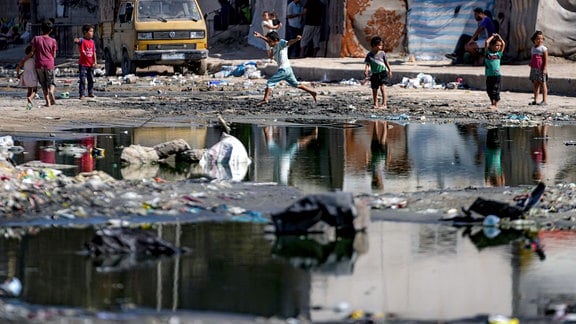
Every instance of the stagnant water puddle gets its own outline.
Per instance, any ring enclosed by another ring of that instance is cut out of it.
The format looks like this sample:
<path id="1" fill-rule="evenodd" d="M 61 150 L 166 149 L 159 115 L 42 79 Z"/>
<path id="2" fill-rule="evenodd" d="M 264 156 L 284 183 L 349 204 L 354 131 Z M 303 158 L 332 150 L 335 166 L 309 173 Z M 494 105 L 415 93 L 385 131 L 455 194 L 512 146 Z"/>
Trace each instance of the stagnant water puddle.
<path id="1" fill-rule="evenodd" d="M 341 320 L 357 310 L 385 315 L 390 318 L 447 320 L 473 317 L 480 314 L 505 314 L 528 318 L 544 317 L 545 310 L 554 304 L 574 300 L 576 280 L 576 253 L 572 247 L 576 242 L 576 232 L 543 232 L 503 231 L 497 241 L 487 240 L 481 228 L 466 230 L 443 225 L 376 222 L 371 224 L 368 232 L 355 237 L 332 240 L 296 237 L 271 237 L 264 235 L 262 224 L 230 223 L 174 225 L 156 225 L 151 229 L 161 237 L 191 250 L 187 253 L 176 257 L 138 263 L 130 258 L 91 259 L 79 253 L 94 233 L 94 229 L 68 229 L 54 228 L 37 230 L 20 240 L 0 238 L 0 273 L 21 277 L 24 287 L 21 302 L 44 305 L 92 310 L 96 312 L 136 312 L 144 308 L 159 311 L 187 310 L 229 313 L 282 318 L 298 317 L 315 321 Z M 545 247 L 543 252 L 535 253 L 530 244 L 537 240 Z"/>
<path id="2" fill-rule="evenodd" d="M 492 127 L 477 124 L 454 125 L 420 124 L 403 124 L 387 121 L 363 121 L 349 124 L 299 124 L 267 126 L 252 124 L 235 124 L 231 133 L 242 141 L 254 162 L 244 170 L 235 170 L 244 181 L 263 182 L 276 182 L 297 187 L 308 193 L 331 191 L 335 189 L 353 192 L 382 192 L 395 193 L 467 187 L 534 185 L 539 179 L 548 183 L 576 181 L 575 154 L 576 146 L 565 144 L 576 139 L 576 126 Z M 121 166 L 120 159 L 121 150 L 133 143 L 149 147 L 175 139 L 184 139 L 193 148 L 208 148 L 219 140 L 221 132 L 218 128 L 204 125 L 186 127 L 105 128 L 72 130 L 68 139 L 14 137 L 15 144 L 23 147 L 25 152 L 11 155 L 18 164 L 35 160 L 72 166 L 68 173 L 102 170 L 118 179 L 133 179 L 157 177 L 173 180 L 185 179 L 201 171 L 187 163 L 176 163 L 173 159 L 164 164 L 141 166 Z"/>
<path id="3" fill-rule="evenodd" d="M 450 320 L 473 317 L 479 314 L 501 314 L 526 318 L 543 318 L 552 305 L 576 301 L 575 254 L 576 232 L 463 228 L 432 224 L 415 224 L 378 221 L 370 224 L 367 233 L 350 238 L 278 237 L 266 235 L 262 225 L 241 223 L 153 224 L 150 229 L 166 240 L 190 249 L 189 253 L 159 260 L 91 259 L 79 253 L 95 232 L 95 228 L 30 228 L 22 239 L 0 238 L 0 275 L 21 277 L 24 289 L 19 301 L 25 303 L 125 313 L 145 309 L 157 311 L 190 310 L 284 318 L 300 317 L 319 322 L 344 319 L 355 311 L 377 313 L 391 319 Z M 487 127 L 481 124 L 405 124 L 388 121 L 361 121 L 347 124 L 280 124 L 276 125 L 234 124 L 232 134 L 241 140 L 253 161 L 246 170 L 234 170 L 244 181 L 275 182 L 298 187 L 308 194 L 336 190 L 372 193 L 396 193 L 453 188 L 532 185 L 540 179 L 549 184 L 557 182 L 576 182 L 575 147 L 567 144 L 576 139 L 576 127 L 569 125 L 513 127 Z M 118 179 L 134 179 L 156 177 L 172 180 L 186 179 L 203 171 L 196 166 L 169 159 L 165 164 L 123 167 L 120 163 L 122 148 L 135 144 L 150 146 L 182 138 L 194 148 L 206 148 L 220 140 L 220 129 L 205 125 L 181 127 L 104 128 L 72 130 L 66 138 L 35 138 L 16 136 L 14 142 L 25 150 L 10 156 L 18 164 L 37 160 L 71 167 L 63 169 L 69 176 L 84 171 L 101 170 Z"/>

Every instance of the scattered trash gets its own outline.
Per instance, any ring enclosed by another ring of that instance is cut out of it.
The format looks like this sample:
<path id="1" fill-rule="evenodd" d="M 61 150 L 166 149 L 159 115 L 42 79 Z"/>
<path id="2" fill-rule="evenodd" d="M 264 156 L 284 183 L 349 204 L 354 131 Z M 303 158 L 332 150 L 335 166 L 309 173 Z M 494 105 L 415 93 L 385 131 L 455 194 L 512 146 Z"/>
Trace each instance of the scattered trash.
<path id="1" fill-rule="evenodd" d="M 90 152 L 92 156 L 97 158 L 101 158 L 105 157 L 105 149 L 101 148 L 91 148 L 91 152 Z"/>
<path id="2" fill-rule="evenodd" d="M 411 78 L 403 77 L 401 82 L 398 85 L 405 88 L 432 88 L 436 86 L 436 83 L 434 79 L 431 75 L 422 73 L 419 73 L 415 78 Z"/>
<path id="3" fill-rule="evenodd" d="M 203 155 L 199 162 L 201 166 L 207 174 L 221 180 L 228 180 L 239 181 L 243 180 L 248 170 L 248 166 L 251 164 L 251 160 L 243 144 L 235 137 L 226 133 L 222 133 L 221 140 L 208 149 Z"/>
<path id="4" fill-rule="evenodd" d="M 387 119 L 391 120 L 408 120 L 410 119 L 409 115 L 408 115 L 404 113 L 396 116 L 392 116 Z"/>
<path id="5" fill-rule="evenodd" d="M 369 219 L 369 213 L 367 207 L 362 200 L 354 199 L 352 193 L 341 192 L 307 195 L 282 211 L 272 214 L 272 219 L 274 223 L 277 234 L 289 234 L 320 233 L 325 232 L 329 227 L 334 228 L 337 234 L 348 233 L 352 233 L 366 229 Z"/>
<path id="6" fill-rule="evenodd" d="M 524 115 L 519 115 L 513 114 L 508 117 L 508 120 L 513 121 L 528 121 L 531 119 L 528 116 Z"/>
<path id="7" fill-rule="evenodd" d="M 491 324 L 518 324 L 521 322 L 516 318 L 512 318 L 502 315 L 490 315 L 488 319 L 488 323 Z"/>
<path id="8" fill-rule="evenodd" d="M 84 153 L 88 152 L 88 150 L 85 146 L 76 144 L 65 144 L 58 146 L 58 148 L 59 154 L 64 155 L 72 156 L 76 158 L 77 158 L 81 157 Z"/>
<path id="9" fill-rule="evenodd" d="M 459 223 L 482 223 L 487 216 L 494 216 L 503 219 L 505 218 L 512 221 L 524 219 L 524 214 L 537 204 L 544 193 L 546 187 L 544 183 L 540 182 L 534 189 L 530 195 L 522 200 L 517 201 L 517 205 L 516 206 L 505 203 L 478 197 L 468 209 L 462 209 L 464 216 L 456 216 L 449 218 L 443 218 L 442 221 L 453 221 Z"/>
<path id="10" fill-rule="evenodd" d="M 186 252 L 188 250 L 177 247 L 146 230 L 135 228 L 105 228 L 97 231 L 90 242 L 85 243 L 85 252 L 94 259 L 94 264 L 98 271 L 105 272 L 121 271 L 150 262 L 156 261 L 162 257 L 169 257 L 177 254 Z"/>
<path id="11" fill-rule="evenodd" d="M 344 80 L 340 81 L 339 84 L 342 85 L 349 85 L 354 86 L 363 85 L 363 83 L 362 82 L 357 80 L 358 79 L 350 78 L 352 79 Z"/>
<path id="12" fill-rule="evenodd" d="M 90 242 L 85 243 L 85 247 L 88 253 L 93 256 L 125 254 L 138 254 L 154 256 L 159 256 L 163 255 L 170 256 L 183 251 L 170 243 L 157 237 L 148 231 L 134 228 L 104 228 L 97 231 Z"/>
<path id="13" fill-rule="evenodd" d="M 18 278 L 12 277 L 5 280 L 5 281 L 0 284 L 0 297 L 17 297 L 21 294 L 22 290 L 22 284 L 21 282 Z"/>

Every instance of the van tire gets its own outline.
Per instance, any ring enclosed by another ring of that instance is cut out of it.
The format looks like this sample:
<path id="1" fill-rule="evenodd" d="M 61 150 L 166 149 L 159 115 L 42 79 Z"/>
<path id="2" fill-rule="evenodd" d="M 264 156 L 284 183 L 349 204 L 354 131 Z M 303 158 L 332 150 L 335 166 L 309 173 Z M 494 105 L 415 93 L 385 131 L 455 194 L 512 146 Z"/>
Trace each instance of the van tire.
<path id="1" fill-rule="evenodd" d="M 206 59 L 202 59 L 202 60 L 195 62 L 191 63 L 190 66 L 191 71 L 195 74 L 202 76 L 206 74 L 207 70 L 207 61 Z"/>
<path id="2" fill-rule="evenodd" d="M 106 50 L 105 53 L 104 57 L 105 61 L 105 68 L 106 76 L 116 76 L 116 66 L 114 63 L 108 50 Z"/>
<path id="3" fill-rule="evenodd" d="M 128 55 L 127 51 L 123 51 L 122 62 L 122 66 L 121 64 L 122 70 L 122 75 L 124 76 L 130 74 L 134 74 L 136 70 L 136 66 L 135 65 L 130 59 Z"/>

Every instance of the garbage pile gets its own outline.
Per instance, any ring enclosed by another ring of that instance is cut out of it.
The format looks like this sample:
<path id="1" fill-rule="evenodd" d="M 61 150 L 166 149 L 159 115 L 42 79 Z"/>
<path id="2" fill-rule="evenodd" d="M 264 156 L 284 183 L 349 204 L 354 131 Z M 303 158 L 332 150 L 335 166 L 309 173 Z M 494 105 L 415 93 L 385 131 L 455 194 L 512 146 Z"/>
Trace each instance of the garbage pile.
<path id="1" fill-rule="evenodd" d="M 192 214 L 201 217 L 211 217 L 230 218 L 248 215 L 242 219 L 255 219 L 252 211 L 238 206 L 228 205 L 231 201 L 251 196 L 243 203 L 252 204 L 256 199 L 254 190 L 245 189 L 251 184 L 238 185 L 236 189 L 228 180 L 232 181 L 244 178 L 250 159 L 242 143 L 232 135 L 224 134 L 222 140 L 196 158 L 204 163 L 207 172 L 206 176 L 186 185 L 168 182 L 157 178 L 119 181 L 100 171 L 81 173 L 75 177 L 67 177 L 60 171 L 38 161 L 33 161 L 17 166 L 8 157 L 0 156 L 0 221 L 14 220 L 16 218 L 42 217 L 54 220 L 70 220 L 101 216 L 106 218 L 126 216 L 168 215 Z M 123 153 L 123 158 L 133 163 L 155 163 L 172 154 L 189 151 L 190 147 L 183 139 L 157 145 L 153 148 L 141 148 L 131 155 Z M 14 145 L 10 138 L 3 138 L 2 151 L 8 151 Z"/>

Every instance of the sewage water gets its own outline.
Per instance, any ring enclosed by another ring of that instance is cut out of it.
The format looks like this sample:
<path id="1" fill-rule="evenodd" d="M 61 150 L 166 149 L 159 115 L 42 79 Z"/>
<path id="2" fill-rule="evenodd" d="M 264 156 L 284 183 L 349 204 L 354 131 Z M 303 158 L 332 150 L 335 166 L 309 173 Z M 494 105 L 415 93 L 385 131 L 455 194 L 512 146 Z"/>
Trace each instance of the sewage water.
<path id="1" fill-rule="evenodd" d="M 316 321 L 341 320 L 356 309 L 385 314 L 392 318 L 448 320 L 486 314 L 501 314 L 526 318 L 542 317 L 552 304 L 575 301 L 574 255 L 575 233 L 568 231 L 504 231 L 496 233 L 473 227 L 470 231 L 445 225 L 373 222 L 366 235 L 336 240 L 292 238 L 266 238 L 260 224 L 218 223 L 153 226 L 153 230 L 169 241 L 192 249 L 189 253 L 177 257 L 146 262 L 132 268 L 132 260 L 91 260 L 77 253 L 92 236 L 95 229 L 40 228 L 20 239 L 0 238 L 0 275 L 14 275 L 23 280 L 24 290 L 20 300 L 31 304 L 76 307 L 100 311 L 125 311 L 134 309 L 209 311 L 286 318 L 298 316 Z M 254 161 L 246 170 L 237 170 L 244 181 L 273 182 L 295 186 L 308 193 L 336 190 L 373 193 L 393 193 L 467 187 L 532 185 L 540 179 L 551 185 L 557 181 L 575 182 L 573 145 L 565 145 L 576 138 L 576 127 L 568 125 L 521 127 L 489 127 L 479 124 L 454 125 L 408 124 L 386 121 L 362 121 L 349 124 L 234 125 L 232 134 L 242 141 Z M 134 179 L 156 176 L 170 180 L 185 179 L 208 170 L 170 160 L 166 163 L 143 168 L 121 167 L 120 156 L 123 147 L 133 144 L 151 146 L 178 138 L 184 139 L 194 148 L 205 148 L 217 142 L 221 131 L 208 125 L 190 125 L 183 127 L 73 129 L 65 139 L 14 137 L 15 144 L 24 147 L 24 152 L 10 156 L 19 164 L 35 160 L 71 166 L 64 171 L 70 175 L 83 171 L 102 170 L 119 179 Z"/>
<path id="2" fill-rule="evenodd" d="M 20 240 L 0 238 L 0 273 L 21 278 L 24 289 L 19 301 L 32 304 L 89 309 L 98 312 L 135 312 L 146 308 L 160 312 L 175 311 L 197 311 L 231 313 L 280 318 L 302 318 L 318 322 L 343 319 L 356 310 L 384 314 L 392 318 L 446 320 L 472 317 L 482 314 L 502 314 L 528 318 L 541 318 L 551 305 L 575 300 L 575 295 L 576 237 L 575 232 L 555 232 L 503 231 L 497 240 L 487 240 L 481 227 L 465 234 L 465 229 L 440 225 L 387 222 L 374 222 L 366 234 L 330 241 L 298 237 L 266 238 L 261 225 L 242 223 L 167 225 L 154 226 L 152 230 L 163 238 L 191 250 L 187 253 L 176 257 L 135 264 L 130 258 L 93 260 L 79 253 L 84 243 L 91 239 L 94 229 L 41 228 Z M 540 256 L 530 248 L 536 239 L 545 247 Z"/>
<path id="3" fill-rule="evenodd" d="M 253 162 L 248 168 L 234 171 L 243 181 L 276 182 L 297 187 L 308 193 L 336 190 L 371 193 L 395 193 L 468 187 L 532 185 L 541 179 L 549 184 L 557 182 L 576 182 L 575 146 L 564 144 L 576 139 L 576 128 L 572 125 L 521 127 L 489 127 L 479 124 L 403 124 L 387 121 L 363 121 L 350 124 L 300 124 L 265 126 L 253 124 L 236 124 L 231 133 L 243 142 Z M 25 148 L 23 153 L 10 156 L 19 164 L 35 160 L 72 166 L 66 170 L 67 174 L 97 170 L 102 170 L 118 179 L 136 179 L 156 176 L 170 180 L 184 179 L 202 172 L 197 166 L 170 160 L 166 164 L 121 167 L 120 156 L 123 148 L 135 144 L 150 146 L 180 138 L 188 142 L 192 148 L 207 148 L 219 141 L 221 130 L 209 125 L 194 125 L 185 127 L 105 128 L 72 130 L 66 139 L 14 137 L 15 143 Z M 89 153 L 92 148 L 102 148 L 101 157 Z"/>

